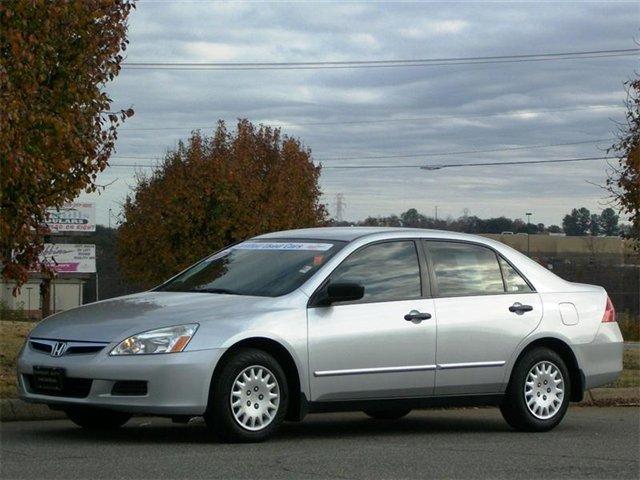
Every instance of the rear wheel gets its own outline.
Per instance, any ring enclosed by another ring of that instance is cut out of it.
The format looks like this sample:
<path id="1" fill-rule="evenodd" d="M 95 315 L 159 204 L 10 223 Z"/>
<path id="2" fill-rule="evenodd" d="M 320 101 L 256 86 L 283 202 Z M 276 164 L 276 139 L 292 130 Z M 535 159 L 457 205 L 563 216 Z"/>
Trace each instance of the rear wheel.
<path id="1" fill-rule="evenodd" d="M 525 354 L 515 366 L 501 410 L 503 416 L 510 425 L 518 430 L 531 431 L 546 431 L 552 429 L 560 423 L 566 413 L 570 397 L 570 379 L 567 367 L 561 357 L 554 351 L 547 348 L 536 348 Z"/>
<path id="2" fill-rule="evenodd" d="M 272 435 L 285 418 L 288 406 L 288 386 L 284 372 L 276 360 L 269 354 L 261 350 L 246 348 L 238 351 L 226 362 L 214 380 L 205 419 L 208 426 L 221 440 L 229 442 L 254 442 L 261 441 Z"/>
<path id="3" fill-rule="evenodd" d="M 372 418 L 382 420 L 394 420 L 399 419 L 407 415 L 411 412 L 411 408 L 394 408 L 396 409 L 372 410 L 364 410 L 365 414 Z"/>
<path id="4" fill-rule="evenodd" d="M 131 418 L 131 414 L 106 409 L 82 406 L 64 408 L 64 410 L 69 419 L 77 425 L 86 429 L 103 430 L 114 429 L 123 425 Z"/>

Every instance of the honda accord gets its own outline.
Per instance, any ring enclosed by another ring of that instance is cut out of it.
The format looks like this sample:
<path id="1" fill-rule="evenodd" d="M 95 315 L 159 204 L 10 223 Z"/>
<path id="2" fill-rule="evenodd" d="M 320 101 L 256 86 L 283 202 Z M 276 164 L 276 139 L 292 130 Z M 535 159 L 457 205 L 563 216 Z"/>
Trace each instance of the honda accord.
<path id="1" fill-rule="evenodd" d="M 535 262 L 500 242 L 477 236 L 432 230 L 352 227 L 293 230 L 262 235 L 218 251 L 150 291 L 97 302 L 51 316 L 33 328 L 18 358 L 18 381 L 22 399 L 65 411 L 71 420 L 84 428 L 113 428 L 121 426 L 135 413 L 168 416 L 179 422 L 202 415 L 210 429 L 224 441 L 260 441 L 273 434 L 284 420 L 299 421 L 309 412 L 362 411 L 374 419 L 399 419 L 414 409 L 450 405 L 498 405 L 507 423 L 516 430 L 545 431 L 559 425 L 570 403 L 582 400 L 584 390 L 615 381 L 622 368 L 622 339 L 612 303 L 602 287 L 565 281 Z"/>

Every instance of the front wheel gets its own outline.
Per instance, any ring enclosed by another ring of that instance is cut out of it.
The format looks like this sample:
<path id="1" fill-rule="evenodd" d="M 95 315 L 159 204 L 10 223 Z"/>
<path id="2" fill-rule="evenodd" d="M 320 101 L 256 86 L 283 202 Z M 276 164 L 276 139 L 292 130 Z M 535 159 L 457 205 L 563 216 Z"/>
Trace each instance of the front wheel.
<path id="1" fill-rule="evenodd" d="M 248 348 L 240 350 L 227 360 L 214 380 L 207 410 L 204 417 L 208 427 L 224 442 L 254 442 L 261 441 L 272 435 L 285 418 L 288 406 L 288 387 L 286 377 L 280 365 L 270 354 L 261 350 Z"/>
<path id="2" fill-rule="evenodd" d="M 523 356 L 515 366 L 501 409 L 501 413 L 507 422 L 515 429 L 526 431 L 549 431 L 560 423 L 567 411 L 570 397 L 570 379 L 568 370 L 562 358 L 554 351 L 547 348 L 535 348 Z"/>
<path id="3" fill-rule="evenodd" d="M 64 411 L 70 420 L 82 428 L 96 430 L 101 430 L 116 429 L 123 425 L 131 418 L 131 414 L 100 408 L 80 406 L 64 408 Z"/>

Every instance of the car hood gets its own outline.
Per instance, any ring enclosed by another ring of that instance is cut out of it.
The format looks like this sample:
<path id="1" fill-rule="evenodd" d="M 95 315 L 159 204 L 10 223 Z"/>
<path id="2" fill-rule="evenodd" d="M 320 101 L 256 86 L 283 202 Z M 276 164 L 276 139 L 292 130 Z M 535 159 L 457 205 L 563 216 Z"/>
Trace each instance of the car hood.
<path id="1" fill-rule="evenodd" d="M 176 325 L 192 323 L 229 322 L 240 314 L 244 317 L 252 317 L 263 311 L 274 311 L 283 300 L 276 298 L 204 293 L 162 292 L 144 292 L 89 304 L 51 316 L 38 324 L 30 334 L 31 338 L 40 338 L 81 341 L 110 342 L 120 341 L 131 335 L 153 329 Z"/>

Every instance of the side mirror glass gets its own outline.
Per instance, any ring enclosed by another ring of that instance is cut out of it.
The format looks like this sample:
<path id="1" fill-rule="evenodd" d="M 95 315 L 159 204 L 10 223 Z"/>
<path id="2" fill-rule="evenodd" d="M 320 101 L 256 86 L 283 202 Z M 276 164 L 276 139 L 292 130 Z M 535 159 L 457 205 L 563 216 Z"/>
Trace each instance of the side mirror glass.
<path id="1" fill-rule="evenodd" d="M 363 298 L 365 290 L 363 286 L 357 283 L 344 282 L 342 283 L 331 283 L 327 286 L 325 302 L 327 305 L 338 302 L 353 301 Z"/>

